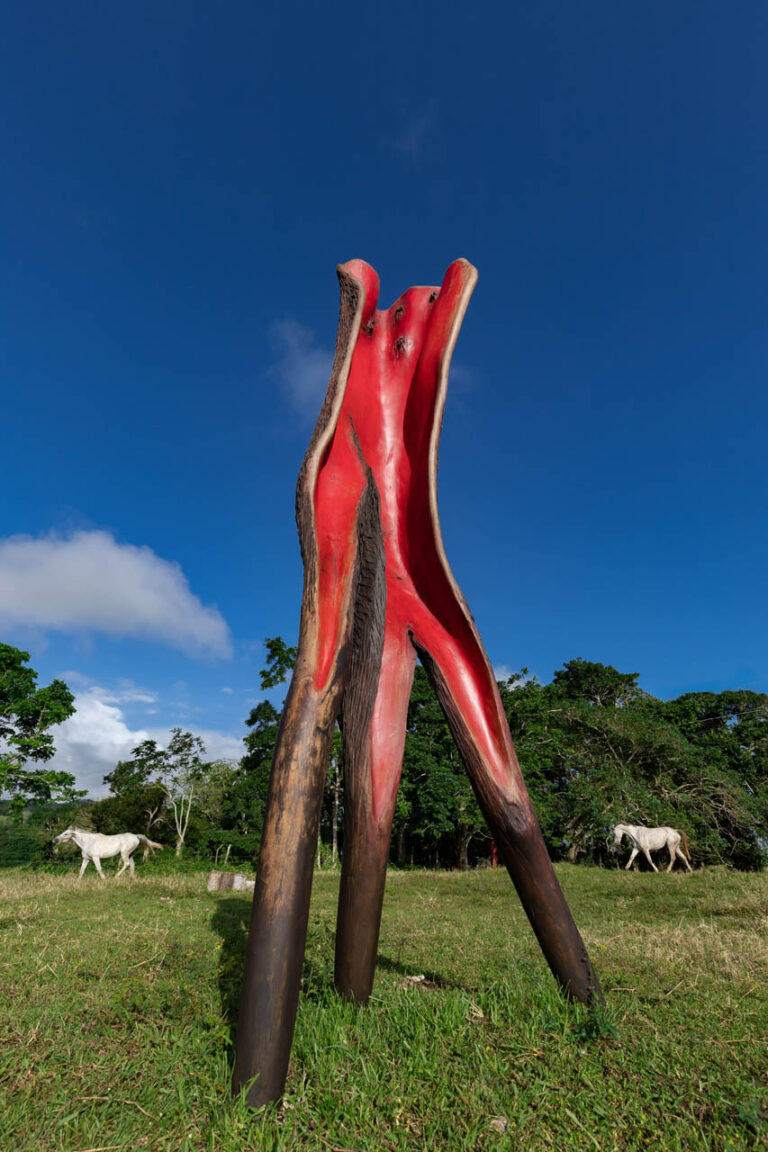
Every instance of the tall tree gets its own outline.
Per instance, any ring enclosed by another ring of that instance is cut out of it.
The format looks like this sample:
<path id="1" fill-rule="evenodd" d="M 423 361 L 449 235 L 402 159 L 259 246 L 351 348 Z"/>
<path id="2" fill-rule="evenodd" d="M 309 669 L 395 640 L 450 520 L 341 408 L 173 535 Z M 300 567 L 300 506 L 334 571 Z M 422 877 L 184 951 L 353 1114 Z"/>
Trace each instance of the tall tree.
<path id="1" fill-rule="evenodd" d="M 176 856 L 181 855 L 184 845 L 195 800 L 210 789 L 212 795 L 215 789 L 209 778 L 221 774 L 218 762 L 209 763 L 205 761 L 205 745 L 200 737 L 176 727 L 171 730 L 171 738 L 166 748 L 160 747 L 155 740 L 145 740 L 134 749 L 130 760 L 122 762 L 105 778 L 113 792 L 125 797 L 141 795 L 143 788 L 161 789 L 175 830 Z"/>
<path id="2" fill-rule="evenodd" d="M 88 810 L 89 821 L 94 830 L 108 834 L 114 834 L 129 831 L 139 831 L 155 840 L 166 839 L 165 818 L 166 793 L 158 782 L 149 782 L 131 790 L 115 792 L 91 805 Z"/>
<path id="3" fill-rule="evenodd" d="M 249 731 L 244 738 L 246 752 L 232 773 L 223 801 L 220 827 L 213 835 L 213 841 L 220 845 L 231 845 L 236 855 L 244 859 L 253 859 L 259 851 L 268 789 L 271 764 L 281 715 L 269 701 L 263 700 L 252 709 L 246 721 Z"/>
<path id="4" fill-rule="evenodd" d="M 109 785 L 110 792 L 114 795 L 123 795 L 134 792 L 146 784 L 162 770 L 164 754 L 155 741 L 148 739 L 134 748 L 130 760 L 119 761 L 114 769 L 104 776 L 104 782 Z"/>
<path id="5" fill-rule="evenodd" d="M 177 727 L 172 729 L 172 737 L 162 756 L 159 781 L 166 794 L 176 831 L 176 855 L 180 856 L 183 849 L 193 804 L 209 767 L 204 761 L 205 746 L 201 738 Z"/>
<path id="6" fill-rule="evenodd" d="M 48 687 L 37 688 L 37 673 L 28 665 L 29 653 L 0 643 L 0 794 L 10 794 L 12 811 L 16 819 L 20 819 L 23 810 L 30 801 L 70 800 L 84 796 L 85 792 L 76 790 L 74 776 L 68 772 L 44 768 L 26 768 L 27 762 L 43 763 L 51 759 L 55 752 L 54 738 L 50 729 L 74 714 L 74 698 L 64 681 L 55 678 Z"/>
<path id="7" fill-rule="evenodd" d="M 163 752 L 154 741 L 148 739 L 134 749 L 131 759 L 118 762 L 114 769 L 104 777 L 104 782 L 108 784 L 111 796 L 96 804 L 91 812 L 92 823 L 97 830 L 105 832 L 116 832 L 142 824 L 146 835 L 157 825 L 164 821 L 167 795 L 165 790 L 156 778 L 163 768 Z"/>

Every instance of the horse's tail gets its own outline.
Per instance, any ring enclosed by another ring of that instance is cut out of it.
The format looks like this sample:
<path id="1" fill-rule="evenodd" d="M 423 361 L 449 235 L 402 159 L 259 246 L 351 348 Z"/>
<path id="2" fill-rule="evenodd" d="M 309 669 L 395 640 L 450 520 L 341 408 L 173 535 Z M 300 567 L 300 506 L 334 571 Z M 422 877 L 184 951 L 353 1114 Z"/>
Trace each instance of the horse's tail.
<path id="1" fill-rule="evenodd" d="M 149 838 L 142 834 L 136 834 L 138 839 L 143 846 L 143 859 L 146 860 L 152 850 L 162 850 L 164 845 L 150 840 Z"/>
<path id="2" fill-rule="evenodd" d="M 681 843 L 683 851 L 685 855 L 689 862 L 691 858 L 691 853 L 689 844 L 687 836 L 684 830 L 680 832 L 681 839 Z"/>

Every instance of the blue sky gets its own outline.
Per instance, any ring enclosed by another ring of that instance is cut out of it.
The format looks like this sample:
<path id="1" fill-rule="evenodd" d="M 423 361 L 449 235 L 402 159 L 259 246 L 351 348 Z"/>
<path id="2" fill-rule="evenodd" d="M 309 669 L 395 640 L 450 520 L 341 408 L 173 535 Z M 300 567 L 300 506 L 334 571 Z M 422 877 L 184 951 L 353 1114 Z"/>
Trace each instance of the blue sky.
<path id="1" fill-rule="evenodd" d="M 295 478 L 327 382 L 338 308 L 335 264 L 361 256 L 380 271 L 384 307 L 412 283 L 439 283 L 450 260 L 465 255 L 481 273 L 458 343 L 441 447 L 440 510 L 448 556 L 497 668 L 529 668 L 543 679 L 574 656 L 612 663 L 664 698 L 693 689 L 768 688 L 765 459 L 768 261 L 768 11 L 759 3 L 607 4 L 335 6 L 180 3 L 40 4 L 33 1 L 7 11 L 0 50 L 0 382 L 2 386 L 4 497 L 0 503 L 0 637 L 29 650 L 42 679 L 63 674 L 78 693 L 79 710 L 60 742 L 60 760 L 92 788 L 137 739 L 177 724 L 202 732 L 215 753 L 235 755 L 258 687 L 265 635 L 296 639 L 302 576 L 293 516 Z"/>

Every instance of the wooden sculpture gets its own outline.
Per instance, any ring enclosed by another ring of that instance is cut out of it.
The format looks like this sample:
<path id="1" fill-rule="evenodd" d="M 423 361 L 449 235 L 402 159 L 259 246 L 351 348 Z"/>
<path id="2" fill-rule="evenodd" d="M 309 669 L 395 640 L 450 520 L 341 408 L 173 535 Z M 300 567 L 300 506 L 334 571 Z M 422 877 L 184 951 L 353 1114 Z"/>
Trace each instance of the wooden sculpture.
<path id="1" fill-rule="evenodd" d="M 378 275 L 359 259 L 340 266 L 341 307 L 336 352 L 328 391 L 297 482 L 297 520 L 305 571 L 298 657 L 283 713 L 272 769 L 240 1006 L 234 1078 L 235 1090 L 248 1085 L 247 1101 L 255 1107 L 279 1098 L 284 1086 L 297 1007 L 324 780 L 335 721 L 340 718 L 344 749 L 345 829 L 336 944 L 335 981 L 341 995 L 366 1003 L 373 983 L 391 829 L 403 755 L 407 709 L 417 654 L 428 672 L 498 848 L 553 973 L 570 996 L 585 1003 L 602 999 L 598 982 L 556 878 L 520 772 L 493 671 L 465 601 L 449 569 L 438 521 L 436 484 L 438 445 L 451 354 L 478 273 L 461 258 L 449 266 L 441 288 L 411 287 L 388 311 L 377 311 Z"/>

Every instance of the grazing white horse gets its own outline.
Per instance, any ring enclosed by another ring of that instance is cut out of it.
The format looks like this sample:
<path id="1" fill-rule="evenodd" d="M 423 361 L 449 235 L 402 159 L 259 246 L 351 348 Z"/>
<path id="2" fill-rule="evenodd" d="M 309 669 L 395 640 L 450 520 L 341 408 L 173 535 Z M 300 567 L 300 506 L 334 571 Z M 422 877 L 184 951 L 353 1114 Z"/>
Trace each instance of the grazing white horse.
<path id="1" fill-rule="evenodd" d="M 670 827 L 661 827 L 651 828 L 622 824 L 617 824 L 612 830 L 616 846 L 620 845 L 625 834 L 631 842 L 633 849 L 625 870 L 631 867 L 638 853 L 642 851 L 654 871 L 658 872 L 650 853 L 667 847 L 670 855 L 670 861 L 666 871 L 671 871 L 677 856 L 683 861 L 688 871 L 692 871 L 687 855 L 690 851 L 686 835 Z M 685 851 L 680 847 L 683 843 Z"/>
<path id="2" fill-rule="evenodd" d="M 81 849 L 83 860 L 78 879 L 82 878 L 89 861 L 92 861 L 100 877 L 105 879 L 101 866 L 101 860 L 120 855 L 122 859 L 122 866 L 116 874 L 116 878 L 129 867 L 131 876 L 135 877 L 135 869 L 132 855 L 141 843 L 144 847 L 143 856 L 145 860 L 152 849 L 162 849 L 163 845 L 152 841 L 142 834 L 124 833 L 112 835 L 90 832 L 76 828 L 70 827 L 53 839 L 53 845 L 71 841 Z"/>

